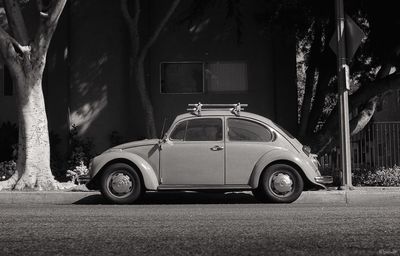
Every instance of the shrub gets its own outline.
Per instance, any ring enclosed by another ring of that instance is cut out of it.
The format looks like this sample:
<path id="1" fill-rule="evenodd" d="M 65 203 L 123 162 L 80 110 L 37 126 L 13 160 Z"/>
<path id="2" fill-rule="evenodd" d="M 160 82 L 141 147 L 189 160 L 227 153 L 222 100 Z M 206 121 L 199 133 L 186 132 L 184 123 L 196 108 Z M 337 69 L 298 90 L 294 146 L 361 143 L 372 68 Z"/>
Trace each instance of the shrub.
<path id="1" fill-rule="evenodd" d="M 12 160 L 11 161 L 7 161 L 3 162 L 0 163 L 0 181 L 9 179 L 14 173 L 16 169 L 16 162 Z"/>
<path id="2" fill-rule="evenodd" d="M 89 172 L 89 171 L 85 164 L 81 161 L 79 166 L 76 166 L 75 169 L 71 170 L 67 170 L 66 175 L 66 177 L 69 177 L 72 181 L 72 182 L 77 184 L 79 185 L 84 177 L 88 176 Z"/>
<path id="3" fill-rule="evenodd" d="M 91 158 L 92 158 L 93 141 L 89 138 L 81 138 L 78 134 L 77 127 L 74 125 L 72 125 L 72 129 L 70 133 L 70 139 L 71 151 L 67 162 L 69 171 L 70 170 L 74 170 L 77 166 L 81 166 L 82 161 L 85 166 L 88 166 Z"/>
<path id="4" fill-rule="evenodd" d="M 400 167 L 395 165 L 395 166 L 387 168 L 385 167 L 381 167 L 373 170 L 361 169 L 357 169 L 353 170 L 352 177 L 353 181 L 353 185 L 358 186 L 400 186 Z"/>

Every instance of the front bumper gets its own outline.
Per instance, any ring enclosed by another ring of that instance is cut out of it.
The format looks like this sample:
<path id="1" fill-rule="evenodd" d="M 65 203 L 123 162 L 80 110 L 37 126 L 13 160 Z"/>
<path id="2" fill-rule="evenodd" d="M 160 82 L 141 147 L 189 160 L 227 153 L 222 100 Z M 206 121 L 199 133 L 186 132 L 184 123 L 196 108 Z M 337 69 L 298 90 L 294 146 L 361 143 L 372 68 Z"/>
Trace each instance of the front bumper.
<path id="1" fill-rule="evenodd" d="M 329 184 L 333 183 L 333 177 L 331 176 L 318 176 L 314 178 L 315 180 L 315 182 L 322 184 Z"/>

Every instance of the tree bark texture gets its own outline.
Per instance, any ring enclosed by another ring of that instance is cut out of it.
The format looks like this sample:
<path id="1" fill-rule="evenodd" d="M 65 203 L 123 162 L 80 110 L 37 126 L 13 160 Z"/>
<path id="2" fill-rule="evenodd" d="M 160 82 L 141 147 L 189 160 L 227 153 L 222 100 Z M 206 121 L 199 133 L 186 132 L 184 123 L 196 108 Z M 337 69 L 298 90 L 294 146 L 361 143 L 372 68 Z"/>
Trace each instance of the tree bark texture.
<path id="1" fill-rule="evenodd" d="M 19 125 L 19 138 L 18 151 L 17 170 L 23 170 L 15 187 L 16 190 L 21 190 L 25 188 L 31 189 L 46 190 L 56 189 L 56 184 L 50 168 L 50 148 L 47 118 L 45 110 L 44 98 L 42 88 L 42 74 L 28 74 L 22 79 L 18 79 L 18 83 L 25 83 L 17 86 L 17 90 L 19 103 L 18 105 Z"/>
<path id="2" fill-rule="evenodd" d="M 62 11 L 66 3 L 66 0 L 51 0 L 45 8 L 41 0 L 36 1 L 40 15 L 40 20 L 36 35 L 33 40 L 29 40 L 26 30 L 25 23 L 17 0 L 4 0 L 11 33 L 9 34 L 0 26 L 0 51 L 6 65 L 8 66 L 16 92 L 19 131 L 17 169 L 14 175 L 6 181 L 0 182 L 0 190 L 5 189 L 13 189 L 20 190 L 24 189 L 45 190 L 53 190 L 61 187 L 52 174 L 50 166 L 50 147 L 47 118 L 44 97 L 42 87 L 42 81 L 48 48 Z"/>

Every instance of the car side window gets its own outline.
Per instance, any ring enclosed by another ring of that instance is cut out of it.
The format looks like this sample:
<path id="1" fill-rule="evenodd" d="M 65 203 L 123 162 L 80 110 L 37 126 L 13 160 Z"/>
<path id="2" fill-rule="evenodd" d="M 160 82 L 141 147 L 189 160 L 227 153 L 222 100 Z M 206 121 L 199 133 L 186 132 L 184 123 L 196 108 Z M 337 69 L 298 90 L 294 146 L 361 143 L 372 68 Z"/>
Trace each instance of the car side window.
<path id="1" fill-rule="evenodd" d="M 270 130 L 264 126 L 255 122 L 243 119 L 229 118 L 228 121 L 228 139 L 231 141 L 244 141 L 263 142 L 267 142 L 273 140 L 273 136 Z"/>
<path id="2" fill-rule="evenodd" d="M 182 122 L 178 124 L 172 132 L 170 137 L 172 140 L 195 141 L 218 141 L 222 140 L 222 120 L 218 118 L 202 118 L 198 119 L 194 119 Z"/>
<path id="3" fill-rule="evenodd" d="M 179 123 L 175 128 L 171 134 L 170 138 L 173 140 L 184 140 L 187 126 L 187 121 L 185 121 L 180 123 Z"/>

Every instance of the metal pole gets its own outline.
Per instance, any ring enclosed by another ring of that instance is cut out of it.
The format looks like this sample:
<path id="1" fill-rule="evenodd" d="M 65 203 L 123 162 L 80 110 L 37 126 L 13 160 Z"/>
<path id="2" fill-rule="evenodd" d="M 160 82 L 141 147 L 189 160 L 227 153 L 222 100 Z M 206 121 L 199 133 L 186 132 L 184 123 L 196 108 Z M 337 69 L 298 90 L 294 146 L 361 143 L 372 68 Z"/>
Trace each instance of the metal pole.
<path id="1" fill-rule="evenodd" d="M 337 34 L 337 70 L 338 76 L 339 98 L 340 139 L 341 153 L 341 165 L 343 173 L 343 178 L 342 185 L 345 189 L 352 188 L 351 165 L 350 140 L 349 117 L 348 92 L 350 84 L 349 81 L 349 68 L 346 62 L 345 29 L 345 17 L 344 13 L 343 0 L 335 0 L 335 6 Z"/>

